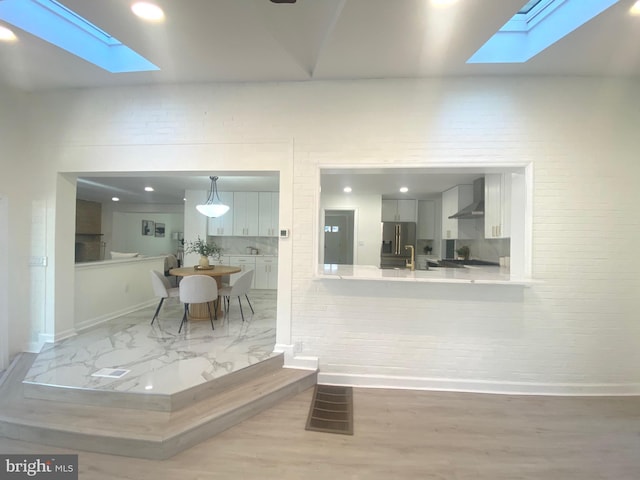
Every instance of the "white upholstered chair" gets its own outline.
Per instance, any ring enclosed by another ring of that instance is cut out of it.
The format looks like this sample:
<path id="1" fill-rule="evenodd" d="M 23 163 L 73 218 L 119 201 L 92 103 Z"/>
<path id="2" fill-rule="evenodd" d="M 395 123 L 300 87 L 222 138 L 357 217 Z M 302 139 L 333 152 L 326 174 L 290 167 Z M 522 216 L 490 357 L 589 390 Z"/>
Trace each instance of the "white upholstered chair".
<path id="1" fill-rule="evenodd" d="M 224 298 L 225 304 L 225 311 L 229 310 L 230 305 L 229 305 L 231 297 L 237 297 L 239 303 L 242 319 L 244 322 L 244 317 L 241 300 L 241 296 L 244 295 L 251 309 L 252 313 L 255 313 L 253 308 L 249 300 L 248 293 L 251 287 L 252 279 L 253 281 L 254 270 L 248 270 L 241 275 L 232 285 L 224 287 L 219 290 L 219 295 Z"/>
<path id="2" fill-rule="evenodd" d="M 168 279 L 161 273 L 152 269 L 150 272 L 152 285 L 155 296 L 160 297 L 160 300 L 152 320 L 151 324 L 153 324 L 159 313 L 165 299 L 166 298 L 179 297 L 179 289 L 172 287 Z"/>
<path id="3" fill-rule="evenodd" d="M 184 312 L 182 321 L 180 325 L 179 332 L 180 333 L 183 325 L 187 322 L 189 311 L 189 304 L 194 303 L 206 303 L 209 313 L 212 329 L 214 329 L 213 318 L 217 318 L 217 308 L 218 290 L 216 280 L 210 276 L 204 275 L 190 275 L 185 277 L 180 281 L 179 292 L 179 298 L 184 304 Z M 216 302 L 212 315 L 211 306 L 210 302 Z"/>

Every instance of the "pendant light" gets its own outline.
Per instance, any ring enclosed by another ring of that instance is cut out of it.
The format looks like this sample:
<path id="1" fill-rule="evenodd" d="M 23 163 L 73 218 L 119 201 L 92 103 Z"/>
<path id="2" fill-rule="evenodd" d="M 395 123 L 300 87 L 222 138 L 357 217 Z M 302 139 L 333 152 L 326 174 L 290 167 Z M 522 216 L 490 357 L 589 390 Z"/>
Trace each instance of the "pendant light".
<path id="1" fill-rule="evenodd" d="M 230 208 L 229 206 L 222 203 L 218 195 L 217 186 L 216 182 L 218 178 L 217 176 L 210 176 L 211 182 L 211 188 L 206 203 L 197 205 L 196 208 L 200 213 L 206 216 L 215 218 L 224 215 Z"/>

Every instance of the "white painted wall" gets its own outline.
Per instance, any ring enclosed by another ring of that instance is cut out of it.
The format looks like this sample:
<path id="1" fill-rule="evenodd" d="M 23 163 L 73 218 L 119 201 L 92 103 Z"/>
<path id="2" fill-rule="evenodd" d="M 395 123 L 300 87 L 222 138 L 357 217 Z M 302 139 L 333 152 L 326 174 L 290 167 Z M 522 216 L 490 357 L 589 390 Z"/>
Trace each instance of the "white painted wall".
<path id="1" fill-rule="evenodd" d="M 8 280 L 9 276 L 7 268 L 0 271 L 0 371 L 7 369 L 9 365 L 9 332 L 8 301 L 7 292 L 9 288 L 9 284 Z M 8 247 L 8 206 L 6 197 L 0 193 L 0 257 L 4 258 L 8 258 L 9 254 Z"/>
<path id="2" fill-rule="evenodd" d="M 102 239 L 105 243 L 105 250 L 107 258 L 110 251 L 118 251 L 114 246 L 114 236 L 125 239 L 125 243 L 129 244 L 129 235 L 133 241 L 137 232 L 114 232 L 113 219 L 115 213 L 128 214 L 145 214 L 139 219 L 150 219 L 157 214 L 168 214 L 172 216 L 172 231 L 167 227 L 167 235 L 170 236 L 173 231 L 178 231 L 182 232 L 184 227 L 184 205 L 150 204 L 131 204 L 116 202 L 102 203 Z M 165 246 L 172 247 L 170 251 L 175 253 L 177 246 L 177 241 L 173 241 Z M 174 217 L 178 215 L 181 217 Z"/>
<path id="3" fill-rule="evenodd" d="M 111 260 L 77 264 L 75 268 L 76 295 L 75 300 L 75 330 L 87 328 L 147 306 L 155 304 L 160 300 L 155 297 L 151 282 L 151 269 L 162 273 L 164 269 L 164 257 L 148 257 L 122 260 Z"/>
<path id="4" fill-rule="evenodd" d="M 182 232 L 184 228 L 184 214 L 140 213 L 113 212 L 113 228 L 111 248 L 107 252 L 105 258 L 110 258 L 110 251 L 125 252 L 137 252 L 144 255 L 151 256 L 177 252 L 177 241 L 171 239 L 171 232 Z M 154 221 L 156 223 L 165 223 L 165 237 L 143 236 L 141 231 L 142 219 Z"/>
<path id="5" fill-rule="evenodd" d="M 45 318 L 32 318 L 32 305 L 40 305 L 45 298 L 44 283 L 32 283 L 32 269 L 29 264 L 32 250 L 33 205 L 47 204 L 48 197 L 55 190 L 44 180 L 45 175 L 40 168 L 36 168 L 32 145 L 28 140 L 30 133 L 28 118 L 29 103 L 26 94 L 4 87 L 0 87 L 0 143 L 2 151 L 0 155 L 0 188 L 5 202 L 7 223 L 4 227 L 7 238 L 6 248 L 9 252 L 4 258 L 3 268 L 11 274 L 5 286 L 6 298 L 0 307 L 0 311 L 5 311 L 8 318 L 9 355 L 13 357 L 18 352 L 30 349 L 44 330 Z M 25 179 L 24 183 L 15 179 Z"/>
<path id="6" fill-rule="evenodd" d="M 23 181 L 23 190 L 5 184 L 30 176 L 39 166 L 45 198 L 56 197 L 51 215 L 57 220 L 68 199 L 56 192 L 55 172 L 128 171 L 157 170 L 201 172 L 261 169 L 281 171 L 281 227 L 292 229 L 290 238 L 279 243 L 278 344 L 289 345 L 299 355 L 320 357 L 321 378 L 359 384 L 552 393 L 640 393 L 640 325 L 637 321 L 640 260 L 633 254 L 640 234 L 637 218 L 640 138 L 635 130 L 640 121 L 639 81 L 576 78 L 463 79 L 318 82 L 125 88 L 70 91 L 30 95 L 32 139 L 39 146 L 24 164 L 10 166 L 11 182 L 0 180 L 0 189 L 10 194 L 10 217 L 29 210 L 28 204 L 42 195 Z M 541 282 L 529 288 L 474 285 L 420 285 L 323 281 L 313 278 L 319 210 L 319 166 L 344 165 L 382 166 L 503 165 L 513 161 L 533 162 L 533 275 Z M 73 240 L 57 227 L 54 234 L 57 267 L 55 284 L 67 290 L 71 267 L 59 243 Z M 10 311 L 23 312 L 32 295 L 20 273 L 10 295 Z M 21 315 L 11 315 L 11 349 L 19 349 L 32 333 L 21 329 Z M 66 321 L 60 315 L 69 311 L 68 293 L 47 291 L 55 299 L 56 329 Z M 13 244 L 29 243 L 29 229 L 17 222 Z M 24 264 L 19 254 L 8 263 L 17 272 Z"/>

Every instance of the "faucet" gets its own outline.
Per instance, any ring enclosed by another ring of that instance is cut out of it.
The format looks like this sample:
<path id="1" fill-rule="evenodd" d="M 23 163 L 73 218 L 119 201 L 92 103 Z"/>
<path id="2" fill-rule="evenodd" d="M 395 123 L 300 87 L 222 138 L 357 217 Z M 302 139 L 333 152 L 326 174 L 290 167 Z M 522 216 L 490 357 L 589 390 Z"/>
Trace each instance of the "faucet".
<path id="1" fill-rule="evenodd" d="M 406 261 L 406 267 L 410 267 L 411 271 L 415 271 L 415 253 L 414 246 L 412 245 L 407 245 L 406 244 L 405 249 L 410 249 L 411 253 L 411 262 Z"/>

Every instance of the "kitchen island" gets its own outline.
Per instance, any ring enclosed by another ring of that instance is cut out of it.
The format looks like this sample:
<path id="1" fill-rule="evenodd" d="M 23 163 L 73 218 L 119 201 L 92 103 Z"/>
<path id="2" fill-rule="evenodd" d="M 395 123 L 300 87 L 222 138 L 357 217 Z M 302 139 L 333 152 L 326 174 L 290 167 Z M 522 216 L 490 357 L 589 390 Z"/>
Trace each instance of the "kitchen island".
<path id="1" fill-rule="evenodd" d="M 341 280 L 360 280 L 383 281 L 427 283 L 490 284 L 497 284 L 527 286 L 533 283 L 532 279 L 512 278 L 507 268 L 496 266 L 466 266 L 462 268 L 449 268 L 435 267 L 428 270 L 418 270 L 412 271 L 408 268 L 400 269 L 381 269 L 377 266 L 371 265 L 350 265 L 320 264 L 316 273 L 316 278 L 320 279 Z"/>

